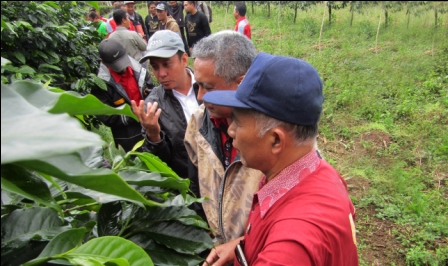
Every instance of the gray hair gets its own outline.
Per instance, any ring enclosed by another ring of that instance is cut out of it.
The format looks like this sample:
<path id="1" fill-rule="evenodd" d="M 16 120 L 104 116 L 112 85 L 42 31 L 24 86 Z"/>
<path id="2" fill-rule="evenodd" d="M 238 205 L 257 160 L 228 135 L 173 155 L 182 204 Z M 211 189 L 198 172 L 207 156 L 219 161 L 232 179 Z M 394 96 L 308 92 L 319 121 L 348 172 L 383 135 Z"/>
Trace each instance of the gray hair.
<path id="1" fill-rule="evenodd" d="M 223 78 L 225 82 L 229 85 L 236 79 L 242 75 L 245 75 L 257 53 L 257 52 L 252 41 L 245 36 L 237 32 L 229 30 L 221 31 L 200 40 L 193 48 L 192 56 L 195 58 L 212 60 L 215 66 L 214 75 Z"/>
<path id="2" fill-rule="evenodd" d="M 296 146 L 308 145 L 312 146 L 317 150 L 317 143 L 316 139 L 318 134 L 318 125 L 296 125 L 281 121 L 277 119 L 268 116 L 258 111 L 253 109 L 249 109 L 237 108 L 241 113 L 241 111 L 254 116 L 256 128 L 258 132 L 258 136 L 261 137 L 265 135 L 268 131 L 274 128 L 279 127 L 283 128 L 295 141 Z"/>

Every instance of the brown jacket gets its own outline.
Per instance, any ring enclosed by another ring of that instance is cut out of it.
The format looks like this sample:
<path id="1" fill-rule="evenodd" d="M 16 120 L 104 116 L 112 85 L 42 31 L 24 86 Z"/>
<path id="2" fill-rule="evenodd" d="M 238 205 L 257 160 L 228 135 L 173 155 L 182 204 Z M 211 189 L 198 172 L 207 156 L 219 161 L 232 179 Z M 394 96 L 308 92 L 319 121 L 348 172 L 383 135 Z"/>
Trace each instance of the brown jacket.
<path id="1" fill-rule="evenodd" d="M 173 19 L 170 15 L 168 18 L 164 29 L 169 30 L 170 30 L 179 34 L 180 37 L 180 29 L 175 19 Z M 161 29 L 162 22 L 160 20 L 159 23 L 158 30 L 162 30 Z"/>
<path id="2" fill-rule="evenodd" d="M 204 105 L 201 105 L 191 118 L 186 131 L 185 140 L 185 145 L 191 161 L 198 171 L 199 186 L 201 197 L 206 197 L 210 199 L 203 202 L 203 208 L 209 225 L 217 241 L 214 245 L 219 245 L 244 235 L 244 231 L 250 210 L 253 195 L 258 189 L 259 182 L 263 175 L 260 171 L 243 166 L 238 156 L 232 164 L 225 170 L 218 153 L 222 155 L 220 133 L 216 129 L 210 119 L 208 111 L 205 111 Z M 220 147 L 217 153 L 216 147 Z"/>

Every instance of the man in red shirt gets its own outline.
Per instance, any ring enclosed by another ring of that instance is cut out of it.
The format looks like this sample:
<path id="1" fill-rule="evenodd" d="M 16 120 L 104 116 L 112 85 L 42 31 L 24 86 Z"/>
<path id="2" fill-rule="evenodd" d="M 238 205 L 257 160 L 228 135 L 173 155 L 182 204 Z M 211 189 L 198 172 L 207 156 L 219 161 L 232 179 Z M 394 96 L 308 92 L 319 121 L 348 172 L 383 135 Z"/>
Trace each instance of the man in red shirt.
<path id="1" fill-rule="evenodd" d="M 250 39 L 251 39 L 251 28 L 249 22 L 246 17 L 246 6 L 244 2 L 237 2 L 235 6 L 233 15 L 237 21 L 236 20 L 236 25 L 234 30 L 244 35 Z"/>
<path id="2" fill-rule="evenodd" d="M 101 42 L 98 49 L 101 60 L 98 76 L 106 82 L 107 90 L 96 87 L 90 92 L 104 103 L 114 107 L 118 107 L 127 104 L 131 105 L 131 99 L 138 103 L 148 95 L 154 86 L 149 72 L 144 68 L 138 62 L 128 55 L 126 50 L 120 42 L 114 39 L 106 39 Z M 121 145 L 126 153 L 130 151 L 137 142 L 144 139 L 141 133 L 142 128 L 139 122 L 130 117 L 122 115 L 113 115 L 109 116 L 105 115 L 96 117 L 111 129 L 116 146 Z"/>
<path id="3" fill-rule="evenodd" d="M 114 19 L 113 18 L 113 14 L 112 12 L 112 17 L 108 19 L 106 23 L 106 27 L 108 32 L 108 36 L 107 37 L 112 33 L 116 31 L 117 25 Z M 113 12 L 114 12 L 117 10 L 122 10 L 127 11 L 126 7 L 124 4 L 118 3 L 116 6 L 116 7 Z M 128 30 L 131 31 L 136 31 L 132 21 L 130 21 L 130 24 Z"/>
<path id="4" fill-rule="evenodd" d="M 303 60 L 260 53 L 254 60 L 243 80 L 236 91 L 213 91 L 204 95 L 204 103 L 233 107 L 232 115 L 233 121 L 228 130 L 229 136 L 233 138 L 233 145 L 238 151 L 244 166 L 260 170 L 265 176 L 260 182 L 258 192 L 254 195 L 244 237 L 215 248 L 206 259 L 208 263 L 218 266 L 234 261 L 235 265 L 292 265 L 353 266 L 358 265 L 358 260 L 354 222 L 355 209 L 348 195 L 345 181 L 332 166 L 318 156 L 314 148 L 318 131 L 318 123 L 322 111 L 323 97 L 323 84 L 316 69 Z M 229 252 L 236 247 L 235 253 Z"/>

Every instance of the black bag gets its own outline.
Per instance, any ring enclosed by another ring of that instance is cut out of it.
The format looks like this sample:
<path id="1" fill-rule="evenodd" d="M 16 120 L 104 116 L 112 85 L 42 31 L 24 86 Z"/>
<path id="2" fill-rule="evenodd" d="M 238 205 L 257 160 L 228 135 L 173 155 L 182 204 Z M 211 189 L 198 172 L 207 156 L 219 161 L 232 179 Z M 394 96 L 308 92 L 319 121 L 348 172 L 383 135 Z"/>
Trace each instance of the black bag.
<path id="1" fill-rule="evenodd" d="M 207 9 L 209 14 L 209 23 L 213 22 L 212 21 L 212 9 L 203 1 L 201 1 L 201 3 L 198 7 L 198 9 L 204 13 L 205 15 L 204 8 L 204 4 Z"/>

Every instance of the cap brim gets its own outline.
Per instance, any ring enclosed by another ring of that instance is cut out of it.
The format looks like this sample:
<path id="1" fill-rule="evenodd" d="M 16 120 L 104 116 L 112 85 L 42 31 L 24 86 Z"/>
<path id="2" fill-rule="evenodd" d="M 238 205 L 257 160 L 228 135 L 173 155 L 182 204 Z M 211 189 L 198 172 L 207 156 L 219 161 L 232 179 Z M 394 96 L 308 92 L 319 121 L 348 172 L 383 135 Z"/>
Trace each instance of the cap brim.
<path id="1" fill-rule="evenodd" d="M 144 62 L 151 57 L 165 58 L 169 58 L 175 55 L 179 50 L 177 49 L 159 49 L 149 52 L 142 57 L 139 61 L 140 64 Z"/>
<path id="2" fill-rule="evenodd" d="M 250 109 L 251 107 L 238 100 L 236 97 L 236 91 L 224 90 L 222 91 L 214 91 L 206 93 L 203 97 L 204 102 L 210 103 L 212 104 L 230 107 L 234 107 Z"/>
<path id="3" fill-rule="evenodd" d="M 106 66 L 110 68 L 114 71 L 118 73 L 118 72 L 122 72 L 121 71 L 129 66 L 131 66 L 131 60 L 130 60 L 128 55 L 126 53 L 126 55 L 118 59 L 112 63 L 105 63 L 103 60 L 103 62 Z"/>

